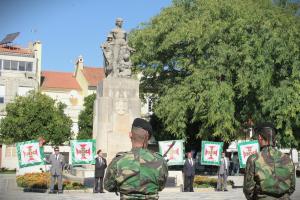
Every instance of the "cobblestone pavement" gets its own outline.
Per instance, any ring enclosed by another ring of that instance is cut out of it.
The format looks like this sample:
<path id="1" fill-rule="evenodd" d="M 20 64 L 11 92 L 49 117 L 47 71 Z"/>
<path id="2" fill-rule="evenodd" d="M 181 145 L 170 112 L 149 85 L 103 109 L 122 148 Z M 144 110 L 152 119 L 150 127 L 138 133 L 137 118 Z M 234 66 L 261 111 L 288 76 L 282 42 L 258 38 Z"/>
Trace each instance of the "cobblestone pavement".
<path id="1" fill-rule="evenodd" d="M 16 187 L 15 179 L 15 175 L 0 175 L 0 200 L 54 200 L 92 200 L 101 199 L 105 200 L 109 199 L 114 200 L 120 199 L 113 193 L 96 194 L 90 193 L 70 192 L 66 192 L 63 194 L 52 194 L 42 193 L 24 192 Z M 192 200 L 200 199 L 209 200 L 244 200 L 245 198 L 241 188 L 234 189 L 230 189 L 229 192 L 220 192 L 210 191 L 202 192 L 186 193 L 178 192 L 173 189 L 167 188 L 159 194 L 161 200 L 181 200 L 185 199 Z M 300 178 L 297 178 L 296 190 L 292 197 L 292 200 L 300 200 Z"/>

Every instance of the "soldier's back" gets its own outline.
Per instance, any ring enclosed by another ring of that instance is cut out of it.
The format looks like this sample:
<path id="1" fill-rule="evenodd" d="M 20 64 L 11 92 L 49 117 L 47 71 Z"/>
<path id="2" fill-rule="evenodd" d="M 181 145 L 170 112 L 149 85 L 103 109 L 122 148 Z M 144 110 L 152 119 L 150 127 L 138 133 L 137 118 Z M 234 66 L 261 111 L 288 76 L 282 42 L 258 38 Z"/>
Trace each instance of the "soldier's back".
<path id="1" fill-rule="evenodd" d="M 118 186 L 118 190 L 121 195 L 121 199 L 158 199 L 158 191 L 160 191 L 164 188 L 166 180 L 168 175 L 168 171 L 166 163 L 163 158 L 159 155 L 148 150 L 143 148 L 133 148 L 132 151 L 124 153 L 118 157 L 114 160 L 112 162 L 115 167 L 116 171 L 115 180 Z"/>
<path id="2" fill-rule="evenodd" d="M 257 199 L 289 199 L 289 195 L 294 191 L 293 178 L 294 165 L 289 157 L 273 147 L 264 147 L 261 152 L 257 154 L 252 156 L 254 164 L 254 179 L 256 183 L 256 187 Z"/>

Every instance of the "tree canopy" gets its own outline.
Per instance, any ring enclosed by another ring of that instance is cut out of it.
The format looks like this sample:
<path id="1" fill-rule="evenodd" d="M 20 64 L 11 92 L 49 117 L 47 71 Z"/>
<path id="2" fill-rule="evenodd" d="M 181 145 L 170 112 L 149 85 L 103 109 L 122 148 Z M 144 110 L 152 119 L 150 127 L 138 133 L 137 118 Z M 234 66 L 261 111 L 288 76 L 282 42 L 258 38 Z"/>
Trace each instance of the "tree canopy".
<path id="1" fill-rule="evenodd" d="M 70 139 L 72 134 L 71 129 L 72 122 L 70 118 L 64 114 L 64 109 L 67 105 L 57 102 L 50 97 L 46 95 L 39 93 L 32 92 L 25 96 L 17 96 L 14 102 L 6 104 L 6 112 L 7 114 L 5 118 L 1 120 L 0 127 L 0 134 L 1 142 L 6 143 L 11 143 L 20 142 L 28 140 L 37 139 L 41 137 L 45 139 L 48 144 L 57 145 L 62 144 Z"/>
<path id="2" fill-rule="evenodd" d="M 165 131 L 179 138 L 183 138 L 187 140 L 199 139 L 208 139 L 223 140 L 228 142 L 237 138 L 243 128 L 248 126 L 247 122 L 271 121 L 277 126 L 280 143 L 284 146 L 296 145 L 295 135 L 299 134 L 300 120 L 300 26 L 299 19 L 283 8 L 276 6 L 269 0 L 228 0 L 224 1 L 214 0 L 174 0 L 171 6 L 162 10 L 159 15 L 152 18 L 150 22 L 143 24 L 131 32 L 129 39 L 130 45 L 137 50 L 131 58 L 138 70 L 142 70 L 144 75 L 141 81 L 141 93 L 150 93 L 157 97 L 154 107 L 155 116 L 160 120 Z"/>
<path id="3" fill-rule="evenodd" d="M 80 112 L 79 117 L 78 123 L 79 127 L 79 132 L 77 138 L 78 139 L 91 139 L 93 135 L 93 108 L 94 102 L 96 98 L 96 94 L 92 94 L 84 98 L 84 109 Z"/>

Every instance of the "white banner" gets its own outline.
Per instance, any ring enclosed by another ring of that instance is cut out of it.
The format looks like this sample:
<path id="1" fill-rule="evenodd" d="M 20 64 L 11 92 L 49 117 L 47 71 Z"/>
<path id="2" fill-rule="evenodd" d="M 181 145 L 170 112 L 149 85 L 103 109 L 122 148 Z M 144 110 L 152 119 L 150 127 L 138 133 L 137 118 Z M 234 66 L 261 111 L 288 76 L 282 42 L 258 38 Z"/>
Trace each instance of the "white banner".
<path id="1" fill-rule="evenodd" d="M 94 164 L 95 162 L 95 140 L 72 140 L 71 142 L 71 146 L 72 164 Z"/>
<path id="2" fill-rule="evenodd" d="M 31 166 L 40 165 L 44 164 L 43 157 L 44 159 L 44 154 L 42 148 L 40 148 L 39 143 L 38 141 L 34 140 L 30 141 L 22 142 L 16 144 L 17 148 L 17 150 L 19 165 L 20 168 Z"/>
<path id="3" fill-rule="evenodd" d="M 216 142 L 206 141 L 202 141 L 201 160 L 201 164 L 204 165 L 220 165 L 221 155 L 221 153 L 223 149 L 223 142 Z"/>
<path id="4" fill-rule="evenodd" d="M 258 141 L 254 140 L 255 141 L 242 142 L 238 143 L 238 153 L 240 166 L 241 168 L 245 168 L 246 167 L 246 163 L 249 156 L 251 155 L 259 152 L 259 145 Z"/>
<path id="5" fill-rule="evenodd" d="M 159 141 L 159 150 L 161 155 L 164 155 L 170 147 L 171 146 L 173 142 L 175 142 L 173 146 L 166 155 L 165 157 L 168 161 L 168 165 L 183 165 L 183 156 L 184 158 L 183 151 L 183 140 L 172 140 L 170 141 Z"/>

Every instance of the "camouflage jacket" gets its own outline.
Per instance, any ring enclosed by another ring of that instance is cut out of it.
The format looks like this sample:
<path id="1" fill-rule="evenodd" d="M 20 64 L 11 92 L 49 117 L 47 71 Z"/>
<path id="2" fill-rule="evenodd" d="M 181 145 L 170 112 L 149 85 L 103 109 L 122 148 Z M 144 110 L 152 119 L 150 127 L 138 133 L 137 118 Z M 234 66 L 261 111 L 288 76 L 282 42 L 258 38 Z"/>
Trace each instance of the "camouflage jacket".
<path id="1" fill-rule="evenodd" d="M 289 196 L 294 192 L 295 188 L 295 168 L 293 163 L 289 157 L 273 147 L 266 147 L 268 146 L 262 148 L 261 152 L 250 156 L 248 158 L 245 171 L 243 191 L 247 199 L 289 199 Z"/>
<path id="2" fill-rule="evenodd" d="M 168 170 L 167 165 L 165 161 L 161 155 L 152 152 L 146 149 L 142 148 L 134 148 L 129 152 L 118 155 L 112 160 L 107 169 L 106 174 L 104 180 L 104 188 L 111 192 L 121 192 L 121 199 L 158 199 L 158 191 L 161 191 L 165 186 L 168 174 Z"/>

